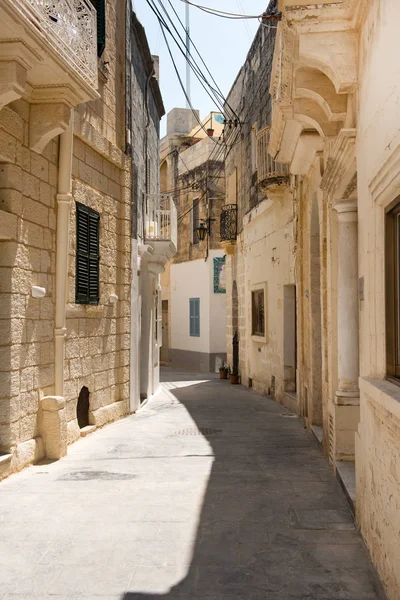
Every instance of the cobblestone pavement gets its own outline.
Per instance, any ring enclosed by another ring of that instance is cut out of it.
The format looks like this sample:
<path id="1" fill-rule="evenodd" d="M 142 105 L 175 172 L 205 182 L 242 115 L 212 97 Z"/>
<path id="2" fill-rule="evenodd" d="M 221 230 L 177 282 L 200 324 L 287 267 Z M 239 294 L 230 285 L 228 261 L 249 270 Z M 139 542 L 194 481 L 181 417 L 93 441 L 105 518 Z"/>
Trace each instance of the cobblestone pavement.
<path id="1" fill-rule="evenodd" d="M 75 600 L 79 599 L 108 600 L 193 599 L 212 600 L 376 600 L 381 597 L 379 584 L 342 492 L 310 434 L 303 427 L 301 421 L 276 403 L 251 391 L 208 376 L 164 370 L 164 391 L 135 415 L 108 426 L 70 446 L 68 457 L 58 462 L 31 467 L 0 484 L 0 600 Z"/>

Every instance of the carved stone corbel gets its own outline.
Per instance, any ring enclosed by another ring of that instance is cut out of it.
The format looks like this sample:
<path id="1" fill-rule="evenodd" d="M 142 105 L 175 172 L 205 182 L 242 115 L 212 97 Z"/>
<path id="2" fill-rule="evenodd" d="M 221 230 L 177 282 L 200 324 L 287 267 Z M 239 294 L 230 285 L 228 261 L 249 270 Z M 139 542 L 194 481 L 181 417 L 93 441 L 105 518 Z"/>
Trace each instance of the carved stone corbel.
<path id="1" fill-rule="evenodd" d="M 21 98 L 25 90 L 27 74 L 27 70 L 20 64 L 16 61 L 0 61 L 0 110 L 5 106 L 10 103 Z"/>
<path id="2" fill-rule="evenodd" d="M 66 131 L 68 126 L 71 114 L 70 108 L 65 103 L 45 103 L 41 104 L 30 104 L 29 135 L 29 145 L 30 149 L 38 153 L 42 152 L 51 139 Z"/>

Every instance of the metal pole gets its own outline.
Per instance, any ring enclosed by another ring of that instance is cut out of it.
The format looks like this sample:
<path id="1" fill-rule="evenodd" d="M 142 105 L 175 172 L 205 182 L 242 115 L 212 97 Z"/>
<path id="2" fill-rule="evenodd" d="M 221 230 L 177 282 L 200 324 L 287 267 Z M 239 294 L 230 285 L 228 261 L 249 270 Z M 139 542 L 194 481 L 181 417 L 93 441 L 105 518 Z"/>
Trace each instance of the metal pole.
<path id="1" fill-rule="evenodd" d="M 186 3 L 186 88 L 187 102 L 186 107 L 190 109 L 191 99 L 191 92 L 190 71 L 190 67 L 189 63 L 190 55 L 190 27 L 189 12 L 189 8 L 190 8 L 188 3 Z"/>

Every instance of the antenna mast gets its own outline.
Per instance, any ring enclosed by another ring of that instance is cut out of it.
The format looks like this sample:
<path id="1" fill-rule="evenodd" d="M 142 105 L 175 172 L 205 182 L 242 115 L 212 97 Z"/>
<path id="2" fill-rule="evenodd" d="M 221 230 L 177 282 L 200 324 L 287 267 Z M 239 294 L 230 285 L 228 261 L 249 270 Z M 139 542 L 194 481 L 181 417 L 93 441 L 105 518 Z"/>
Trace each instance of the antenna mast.
<path id="1" fill-rule="evenodd" d="M 189 5 L 186 1 L 186 92 L 187 100 L 186 107 L 190 109 L 191 97 L 191 92 L 190 71 L 190 66 L 189 62 L 190 58 L 190 30 L 189 9 Z"/>

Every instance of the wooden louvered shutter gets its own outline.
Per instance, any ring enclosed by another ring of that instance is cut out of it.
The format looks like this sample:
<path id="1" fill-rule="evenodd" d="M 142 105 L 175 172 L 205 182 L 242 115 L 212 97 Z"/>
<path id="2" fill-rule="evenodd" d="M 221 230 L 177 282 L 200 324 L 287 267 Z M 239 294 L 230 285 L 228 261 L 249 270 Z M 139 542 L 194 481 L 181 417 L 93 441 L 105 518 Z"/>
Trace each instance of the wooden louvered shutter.
<path id="1" fill-rule="evenodd" d="M 97 14 L 97 54 L 99 58 L 102 55 L 104 51 L 106 43 L 106 19 L 105 0 L 91 0 L 92 3 L 96 10 Z"/>
<path id="2" fill-rule="evenodd" d="M 99 214 L 93 211 L 90 211 L 89 216 L 89 304 L 99 304 L 99 223 L 100 219 Z"/>
<path id="3" fill-rule="evenodd" d="M 76 303 L 81 304 L 98 304 L 99 300 L 99 227 L 100 217 L 98 213 L 80 203 L 76 203 Z"/>

